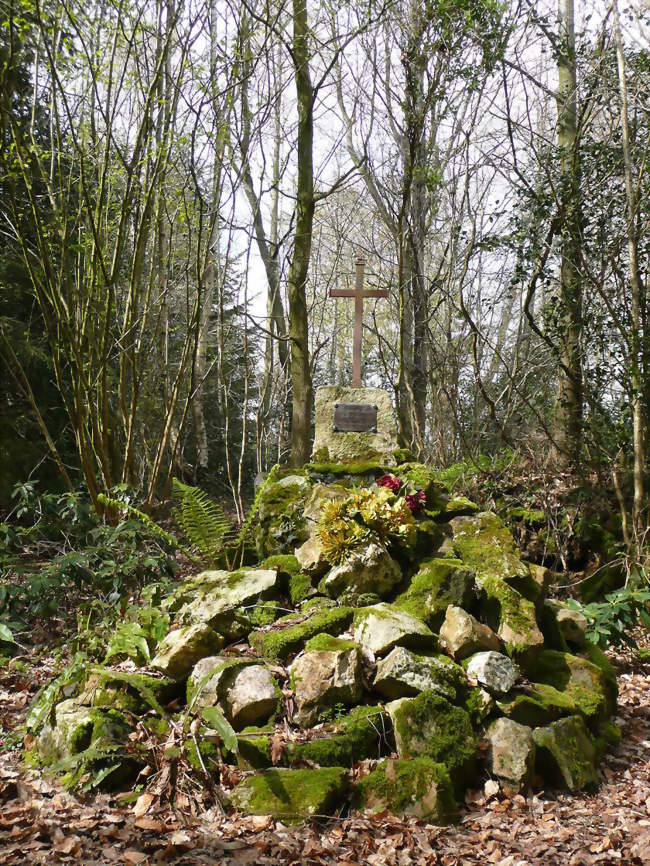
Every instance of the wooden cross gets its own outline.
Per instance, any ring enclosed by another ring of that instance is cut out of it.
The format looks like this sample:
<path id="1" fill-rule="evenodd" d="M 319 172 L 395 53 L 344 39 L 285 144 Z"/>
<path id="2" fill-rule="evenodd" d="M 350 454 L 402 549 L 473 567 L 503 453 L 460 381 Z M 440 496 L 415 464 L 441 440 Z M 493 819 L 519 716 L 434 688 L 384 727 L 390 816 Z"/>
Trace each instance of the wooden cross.
<path id="1" fill-rule="evenodd" d="M 388 291 L 377 289 L 363 289 L 365 260 L 360 252 L 355 259 L 355 289 L 330 289 L 330 297 L 353 297 L 355 301 L 355 313 L 353 347 L 353 387 L 357 388 L 361 387 L 362 327 L 363 307 L 363 298 L 388 298 Z"/>

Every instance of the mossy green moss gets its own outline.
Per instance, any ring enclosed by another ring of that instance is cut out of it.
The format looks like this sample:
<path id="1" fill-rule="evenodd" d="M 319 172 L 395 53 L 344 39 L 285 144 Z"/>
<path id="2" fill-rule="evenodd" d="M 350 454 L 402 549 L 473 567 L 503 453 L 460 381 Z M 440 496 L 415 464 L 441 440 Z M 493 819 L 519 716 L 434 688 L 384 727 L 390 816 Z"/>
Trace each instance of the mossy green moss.
<path id="1" fill-rule="evenodd" d="M 545 684 L 554 688 L 587 720 L 593 723 L 605 719 L 610 712 L 611 706 L 606 678 L 600 668 L 586 659 L 563 652 L 552 650 L 545 650 L 539 654 L 533 673 L 533 677 L 539 691 L 539 684 Z"/>
<path id="2" fill-rule="evenodd" d="M 292 604 L 297 605 L 308 598 L 315 593 L 311 576 L 301 572 L 291 576 L 289 580 L 289 596 Z"/>
<path id="3" fill-rule="evenodd" d="M 310 476 L 351 476 L 370 475 L 378 477 L 387 470 L 382 461 L 374 460 L 367 460 L 347 463 L 325 462 L 316 462 L 307 464 L 305 468 Z"/>
<path id="4" fill-rule="evenodd" d="M 188 763 L 196 770 L 201 772 L 205 766 L 206 771 L 211 774 L 217 771 L 220 761 L 220 753 L 219 748 L 216 743 L 201 737 L 200 732 L 197 737 L 198 749 L 192 737 L 188 737 L 184 746 L 184 753 Z"/>
<path id="5" fill-rule="evenodd" d="M 385 710 L 377 706 L 357 707 L 346 717 L 342 719 L 336 731 L 327 733 L 323 736 L 303 742 L 288 743 L 289 763 L 294 764 L 309 763 L 321 766 L 349 766 L 368 758 L 378 758 L 391 752 L 394 746 L 390 719 Z"/>
<path id="6" fill-rule="evenodd" d="M 334 814 L 344 806 L 348 788 L 347 770 L 340 767 L 318 769 L 270 769 L 250 777 L 239 783 L 232 793 L 232 804 L 247 814 L 269 815 L 288 823 L 297 823 L 314 816 L 325 816 Z"/>
<path id="7" fill-rule="evenodd" d="M 164 716 L 164 705 L 182 692 L 179 683 L 166 677 L 156 677 L 142 672 L 117 671 L 109 668 L 91 667 L 88 671 L 83 697 L 94 706 L 111 708 L 136 713 L 144 713 L 151 708 Z"/>
<path id="8" fill-rule="evenodd" d="M 287 579 L 296 574 L 300 571 L 300 566 L 294 554 L 285 554 L 281 555 L 272 555 L 268 557 L 258 566 L 263 569 L 275 569 L 281 577 Z"/>
<path id="9" fill-rule="evenodd" d="M 259 524 L 256 531 L 255 538 L 258 555 L 263 556 L 290 554 L 299 544 L 307 539 L 308 533 L 304 516 L 304 505 L 310 489 L 304 478 L 300 476 L 300 481 L 294 484 L 286 484 L 286 480 L 269 484 L 262 495 L 259 504 Z"/>
<path id="10" fill-rule="evenodd" d="M 446 824 L 456 819 L 457 811 L 452 782 L 445 766 L 425 757 L 406 760 L 390 760 L 381 764 L 371 773 L 362 779 L 355 793 L 353 804 L 356 808 L 377 812 L 388 811 L 398 817 L 412 816 L 438 824 Z"/>
<path id="11" fill-rule="evenodd" d="M 419 570 L 408 582 L 406 587 L 398 594 L 393 603 L 395 607 L 421 619 L 436 632 L 444 620 L 447 607 L 451 604 L 466 609 L 471 606 L 474 581 L 474 574 L 467 570 L 458 559 L 435 558 L 421 564 Z"/>
<path id="12" fill-rule="evenodd" d="M 535 605 L 502 579 L 496 576 L 484 576 L 480 581 L 480 587 L 485 597 L 484 610 L 488 623 L 504 642 L 508 654 L 516 658 L 525 669 L 531 662 L 533 657 L 543 644 L 543 636 L 537 624 Z"/>
<path id="13" fill-rule="evenodd" d="M 238 748 L 237 763 L 240 768 L 248 770 L 256 770 L 271 767 L 273 763 L 271 753 L 271 737 L 267 734 L 263 734 L 251 733 L 247 734 L 243 733 L 238 736 Z"/>
<path id="14" fill-rule="evenodd" d="M 328 634 L 323 633 L 317 635 L 309 640 L 305 646 L 305 650 L 319 652 L 325 651 L 332 652 L 344 652 L 359 649 L 359 646 L 353 641 L 338 638 Z"/>
<path id="15" fill-rule="evenodd" d="M 555 722 L 546 727 L 534 729 L 533 735 L 536 747 L 536 770 L 549 784 L 565 787 L 572 791 L 597 787 L 599 780 L 595 766 L 596 748 L 593 740 L 580 716 L 571 716 Z"/>
<path id="16" fill-rule="evenodd" d="M 303 622 L 281 629 L 265 632 L 253 632 L 249 638 L 251 645 L 263 656 L 274 659 L 286 659 L 300 650 L 309 639 L 321 633 L 336 635 L 345 630 L 352 620 L 354 609 L 345 607 L 337 607 L 316 613 Z"/>
<path id="17" fill-rule="evenodd" d="M 275 622 L 284 611 L 279 601 L 270 600 L 272 601 L 259 601 L 251 610 L 247 611 L 247 617 L 250 627 L 259 628 Z"/>
<path id="18" fill-rule="evenodd" d="M 386 706 L 392 718 L 399 757 L 407 758 L 425 756 L 437 762 L 444 763 L 456 785 L 461 786 L 467 782 L 474 768 L 478 742 L 468 714 L 464 709 L 454 706 L 438 694 L 429 691 L 412 698 L 401 699 Z"/>
<path id="19" fill-rule="evenodd" d="M 618 694 L 618 687 L 615 669 L 611 662 L 602 650 L 596 645 L 588 641 L 583 654 L 591 663 L 596 665 L 601 671 L 604 680 L 602 680 L 606 694 L 608 703 L 608 709 L 611 714 L 615 713 Z"/>
<path id="20" fill-rule="evenodd" d="M 466 699 L 463 705 L 468 714 L 473 725 L 477 727 L 484 723 L 495 708 L 495 702 L 491 695 L 485 690 L 479 687 L 473 687 L 468 690 Z"/>
<path id="21" fill-rule="evenodd" d="M 521 560 L 510 532 L 497 515 L 485 512 L 472 517 L 463 518 L 461 524 L 455 532 L 453 540 L 453 547 L 457 555 L 469 569 L 475 572 L 479 579 L 487 577 L 496 577 L 504 580 L 520 576 L 525 577 L 528 573 L 527 567 Z"/>
<path id="22" fill-rule="evenodd" d="M 463 496 L 459 496 L 451 499 L 447 504 L 445 509 L 436 519 L 441 522 L 450 520 L 456 517 L 473 515 L 479 512 L 479 506 L 474 502 Z"/>
<path id="23" fill-rule="evenodd" d="M 524 523 L 528 526 L 533 527 L 543 526 L 546 522 L 546 512 L 541 509 L 529 509 L 522 507 L 512 507 L 507 510 L 506 517 L 508 521 Z"/>

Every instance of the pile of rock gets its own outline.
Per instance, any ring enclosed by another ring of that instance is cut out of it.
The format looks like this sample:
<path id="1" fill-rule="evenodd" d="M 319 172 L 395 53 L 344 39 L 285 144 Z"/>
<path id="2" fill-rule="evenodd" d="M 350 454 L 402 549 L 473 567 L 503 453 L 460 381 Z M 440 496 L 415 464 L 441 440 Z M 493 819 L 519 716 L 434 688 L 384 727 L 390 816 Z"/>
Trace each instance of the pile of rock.
<path id="1" fill-rule="evenodd" d="M 44 763 L 61 760 L 86 750 L 118 752 L 137 720 L 162 732 L 174 711 L 204 718 L 187 749 L 200 767 L 218 774 L 221 761 L 231 761 L 250 773 L 228 794 L 233 805 L 244 811 L 292 820 L 336 813 L 347 807 L 415 816 L 437 822 L 451 820 L 465 788 L 478 786 L 487 773 L 512 790 L 560 784 L 573 791 L 598 783 L 597 762 L 619 733 L 613 722 L 617 691 L 615 676 L 605 656 L 585 639 L 586 622 L 580 614 L 547 597 L 552 576 L 543 568 L 522 561 L 509 532 L 495 514 L 481 513 L 467 500 L 449 500 L 426 467 L 411 463 L 394 470 L 417 478 L 430 506 L 417 518 L 415 543 L 402 552 L 374 542 L 333 566 L 327 561 L 316 528 L 322 504 L 375 481 L 386 466 L 314 465 L 285 475 L 264 491 L 256 545 L 265 558 L 258 567 L 229 572 L 206 572 L 188 580 L 165 604 L 173 616 L 172 628 L 158 645 L 149 669 L 133 672 L 104 668 L 88 671 L 76 695 L 59 703 L 39 735 L 38 750 Z M 227 751 L 210 725 L 210 707 L 218 708 L 237 734 L 237 748 Z M 362 762 L 366 770 L 355 785 L 349 769 Z M 132 749 L 120 768 L 137 761 Z"/>

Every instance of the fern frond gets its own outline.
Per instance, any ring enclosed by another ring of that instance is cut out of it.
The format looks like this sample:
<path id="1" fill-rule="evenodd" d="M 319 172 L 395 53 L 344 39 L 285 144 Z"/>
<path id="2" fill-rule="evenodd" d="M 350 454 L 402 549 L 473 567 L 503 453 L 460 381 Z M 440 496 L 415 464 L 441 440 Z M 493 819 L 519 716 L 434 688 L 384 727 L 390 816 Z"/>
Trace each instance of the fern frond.
<path id="1" fill-rule="evenodd" d="M 199 488 L 188 485 L 174 478 L 173 489 L 180 497 L 179 507 L 173 512 L 176 519 L 190 543 L 207 559 L 211 566 L 215 567 L 236 540 L 235 529 L 220 505 L 209 498 L 207 494 Z"/>
<path id="2" fill-rule="evenodd" d="M 136 519 L 167 544 L 170 548 L 180 550 L 191 558 L 194 558 L 190 551 L 183 547 L 175 536 L 165 530 L 157 524 L 145 513 L 131 505 L 121 500 L 114 499 L 100 492 L 97 498 L 101 505 L 108 509 L 112 509 L 118 512 L 123 512 Z"/>

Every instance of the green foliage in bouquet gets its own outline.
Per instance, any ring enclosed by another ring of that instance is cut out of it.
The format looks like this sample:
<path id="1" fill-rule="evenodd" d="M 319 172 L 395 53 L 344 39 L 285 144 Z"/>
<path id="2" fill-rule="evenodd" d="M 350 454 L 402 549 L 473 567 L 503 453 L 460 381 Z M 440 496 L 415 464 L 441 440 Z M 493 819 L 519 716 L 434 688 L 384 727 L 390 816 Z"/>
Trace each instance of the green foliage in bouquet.
<path id="1" fill-rule="evenodd" d="M 414 543 L 416 535 L 415 520 L 405 498 L 385 487 L 372 487 L 356 491 L 345 499 L 324 503 L 318 527 L 318 532 L 325 557 L 331 564 L 339 564 L 353 552 L 374 541 L 390 546 L 409 547 Z"/>

